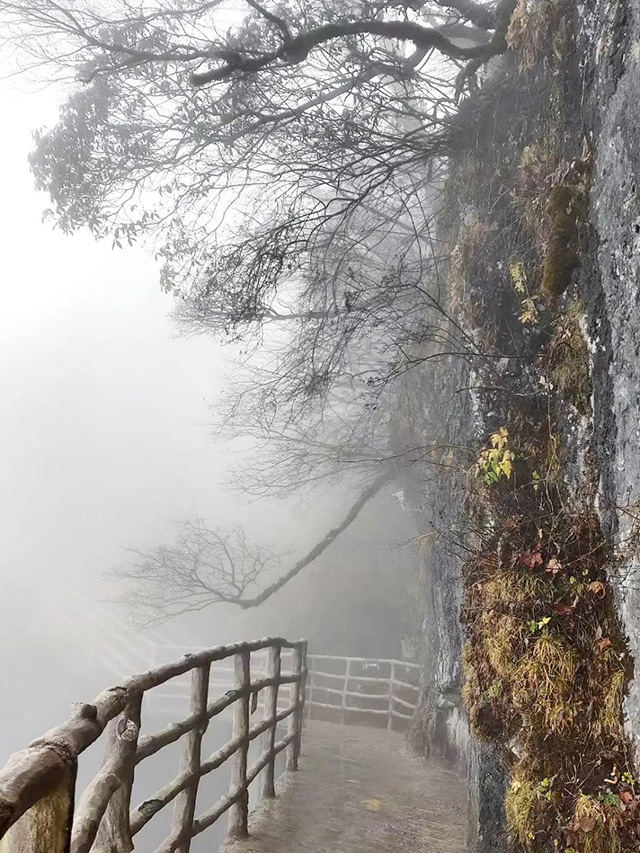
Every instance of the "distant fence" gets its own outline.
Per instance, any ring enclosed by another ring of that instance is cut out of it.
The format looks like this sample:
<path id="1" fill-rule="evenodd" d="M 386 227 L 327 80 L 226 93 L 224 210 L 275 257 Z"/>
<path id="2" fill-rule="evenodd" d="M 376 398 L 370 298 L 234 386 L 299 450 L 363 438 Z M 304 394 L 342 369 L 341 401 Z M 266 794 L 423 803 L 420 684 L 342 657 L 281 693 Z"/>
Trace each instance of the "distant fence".
<path id="1" fill-rule="evenodd" d="M 99 695 L 92 704 L 78 705 L 68 720 L 11 757 L 0 773 L 0 852 L 7 853 L 128 853 L 133 850 L 132 838 L 162 809 L 174 802 L 170 835 L 155 849 L 155 853 L 189 853 L 191 841 L 228 812 L 228 832 L 233 838 L 247 835 L 250 784 L 264 771 L 262 796 L 274 797 L 275 757 L 286 749 L 287 769 L 297 769 L 304 712 L 307 647 L 306 640 L 292 643 L 278 637 L 200 651 L 128 679 Z M 143 701 L 149 692 L 187 673 L 191 673 L 190 715 L 154 733 L 140 735 Z M 141 762 L 182 738 L 182 756 L 178 775 L 132 811 L 130 802 L 136 769 Z M 196 802 L 200 780 L 229 760 L 231 767 L 229 791 L 204 812 L 196 817 Z M 101 768 L 82 793 L 74 809 L 78 757 L 106 731 L 106 744 Z M 232 738 L 208 758 L 202 761 L 202 740 L 210 720 L 229 708 L 233 711 Z M 210 701 L 211 664 L 232 659 L 234 670 L 234 688 Z M 252 678 L 252 654 L 266 655 L 264 678 Z M 263 734 L 263 749 L 253 764 L 248 765 L 249 745 Z M 251 714 L 261 705 L 263 719 L 250 725 Z M 277 725 L 287 719 L 287 732 L 277 741 Z M 290 655 L 289 672 L 283 665 L 283 651 Z M 279 697 L 281 685 L 288 698 Z"/>
<path id="2" fill-rule="evenodd" d="M 308 655 L 307 706 L 307 717 L 322 715 L 342 723 L 374 724 L 389 729 L 404 728 L 416 709 L 419 695 L 418 677 L 420 665 L 397 660 L 331 656 L 327 655 Z"/>

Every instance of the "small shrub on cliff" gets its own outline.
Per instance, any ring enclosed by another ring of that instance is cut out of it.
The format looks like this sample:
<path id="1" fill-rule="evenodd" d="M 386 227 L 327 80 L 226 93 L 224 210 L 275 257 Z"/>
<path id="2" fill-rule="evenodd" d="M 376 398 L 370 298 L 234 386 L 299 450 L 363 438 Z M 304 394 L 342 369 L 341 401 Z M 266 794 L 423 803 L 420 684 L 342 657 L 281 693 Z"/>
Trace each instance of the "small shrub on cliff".
<path id="1" fill-rule="evenodd" d="M 477 472 L 487 484 L 496 483 L 503 479 L 510 479 L 513 469 L 514 455 L 508 445 L 509 438 L 507 429 L 503 427 L 490 436 L 489 446 L 480 452 L 476 465 Z"/>

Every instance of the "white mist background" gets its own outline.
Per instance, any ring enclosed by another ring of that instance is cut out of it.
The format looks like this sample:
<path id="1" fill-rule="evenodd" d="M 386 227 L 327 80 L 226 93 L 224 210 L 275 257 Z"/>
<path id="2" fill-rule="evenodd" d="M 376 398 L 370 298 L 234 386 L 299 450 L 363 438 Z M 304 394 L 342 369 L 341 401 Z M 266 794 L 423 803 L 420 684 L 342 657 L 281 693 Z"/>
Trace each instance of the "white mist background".
<path id="1" fill-rule="evenodd" d="M 251 504 L 220 489 L 235 446 L 214 444 L 209 433 L 210 406 L 224 384 L 231 360 L 223 348 L 204 338 L 176 339 L 168 318 L 172 298 L 159 290 L 157 267 L 141 248 L 115 250 L 83 233 L 69 238 L 41 221 L 48 197 L 35 192 L 27 161 L 33 128 L 55 123 L 59 91 L 24 92 L 14 80 L 0 82 L 0 114 L 4 119 L 0 143 L 0 181 L 4 198 L 0 210 L 0 540 L 0 667 L 3 674 L 3 701 L 0 705 L 0 760 L 62 717 L 71 701 L 91 699 L 91 690 L 105 686 L 106 673 L 91 668 L 93 635 L 108 632 L 91 603 L 117 597 L 116 581 L 105 577 L 126 559 L 126 546 L 146 548 L 173 538 L 173 522 L 197 511 L 214 524 L 246 523 L 253 538 L 294 550 L 310 541 L 324 520 L 292 515 L 292 507 L 281 504 Z M 212 644 L 236 640 L 236 611 L 215 609 L 199 618 L 193 641 Z M 189 638 L 183 623 L 179 636 Z"/>

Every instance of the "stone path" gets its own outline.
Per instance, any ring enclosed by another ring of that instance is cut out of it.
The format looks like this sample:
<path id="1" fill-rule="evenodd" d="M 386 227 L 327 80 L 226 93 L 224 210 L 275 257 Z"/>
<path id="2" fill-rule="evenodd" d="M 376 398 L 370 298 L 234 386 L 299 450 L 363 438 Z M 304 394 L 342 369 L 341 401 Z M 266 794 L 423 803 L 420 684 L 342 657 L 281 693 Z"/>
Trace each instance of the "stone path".
<path id="1" fill-rule="evenodd" d="M 347 726 L 311 721 L 305 730 L 299 771 L 286 776 L 277 800 L 263 803 L 250 817 L 250 839 L 224 844 L 221 853 L 378 853 L 462 853 L 466 850 L 466 784 L 442 767 L 426 765 L 407 752 L 402 734 L 375 729 Z"/>

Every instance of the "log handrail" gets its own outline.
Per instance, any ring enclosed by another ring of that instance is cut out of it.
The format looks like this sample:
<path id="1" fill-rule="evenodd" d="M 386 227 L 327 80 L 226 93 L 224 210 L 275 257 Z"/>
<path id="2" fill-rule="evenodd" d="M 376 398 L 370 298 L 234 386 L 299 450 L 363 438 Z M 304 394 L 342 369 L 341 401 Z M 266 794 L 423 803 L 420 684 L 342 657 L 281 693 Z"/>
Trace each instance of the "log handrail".
<path id="1" fill-rule="evenodd" d="M 276 637 L 212 648 L 188 654 L 178 660 L 127 678 L 120 684 L 101 693 L 92 703 L 75 705 L 68 719 L 11 757 L 0 773 L 0 837 L 24 837 L 40 804 L 64 788 L 64 796 L 58 800 L 70 804 L 65 813 L 56 817 L 50 807 L 42 808 L 42 819 L 65 821 L 59 849 L 31 845 L 32 853 L 107 853 L 114 850 L 123 853 L 133 850 L 132 837 L 159 811 L 173 801 L 174 813 L 170 836 L 156 849 L 156 853 L 189 853 L 191 840 L 228 811 L 230 835 L 241 836 L 247 833 L 248 786 L 265 767 L 270 792 L 273 788 L 275 759 L 282 750 L 289 750 L 288 769 L 296 770 L 304 708 L 304 688 L 306 676 L 307 643 Z M 190 716 L 155 733 L 139 736 L 144 696 L 148 691 L 191 671 L 192 677 Z M 140 762 L 183 737 L 182 759 L 177 777 L 132 812 L 131 797 L 135 768 Z M 199 781 L 229 759 L 233 760 L 230 791 L 201 816 L 194 815 Z M 78 757 L 109 728 L 103 765 L 83 793 L 75 812 L 69 811 L 73 802 Z M 202 738 L 210 720 L 232 706 L 235 723 L 231 740 L 203 762 L 201 752 Z M 233 688 L 209 703 L 210 665 L 227 659 L 234 660 L 236 682 Z M 271 663 L 265 677 L 251 680 L 251 654 L 265 650 Z M 249 742 L 266 733 L 266 747 L 253 765 L 247 766 Z M 263 720 L 249 726 L 250 715 L 262 690 L 268 695 Z M 279 711 L 278 688 L 290 684 L 289 704 Z M 292 671 L 283 673 L 280 662 L 283 649 L 292 651 Z M 276 741 L 277 724 L 288 719 L 288 734 Z"/>
<path id="2" fill-rule="evenodd" d="M 334 717 L 344 724 L 350 721 L 366 724 L 368 716 L 373 720 L 385 717 L 388 730 L 394 729 L 394 721 L 400 721 L 403 726 L 411 719 L 418 704 L 420 685 L 406 680 L 413 674 L 417 676 L 421 669 L 419 664 L 391 659 L 379 659 L 316 654 L 308 656 L 308 686 L 306 692 L 307 716 L 311 717 L 315 708 L 336 713 L 329 718 Z M 354 664 L 360 664 L 363 671 L 387 669 L 389 674 L 374 676 L 354 671 Z M 378 685 L 382 692 L 373 693 L 351 688 L 356 681 L 359 686 Z M 381 704 L 385 707 L 374 707 L 349 703 L 350 699 Z M 331 662 L 341 668 L 342 672 L 328 672 L 327 667 Z M 402 679 L 398 677 L 398 670 L 404 670 Z M 327 686 L 322 680 L 327 680 L 335 686 Z M 404 694 L 398 696 L 398 690 Z"/>

